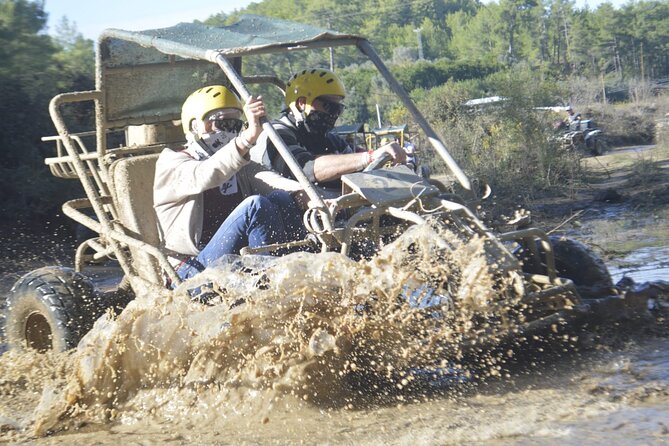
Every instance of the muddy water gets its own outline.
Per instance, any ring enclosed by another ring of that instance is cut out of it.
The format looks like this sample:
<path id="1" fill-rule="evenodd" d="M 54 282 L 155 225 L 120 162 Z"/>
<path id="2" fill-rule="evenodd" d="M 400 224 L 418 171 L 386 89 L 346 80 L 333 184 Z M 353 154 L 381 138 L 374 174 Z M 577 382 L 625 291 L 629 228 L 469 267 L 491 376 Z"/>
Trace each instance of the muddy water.
<path id="1" fill-rule="evenodd" d="M 410 233 L 369 262 L 353 262 L 335 254 L 320 255 L 298 254 L 277 261 L 226 262 L 204 273 L 175 294 L 140 296 L 120 316 L 101 319 L 74 353 L 47 356 L 7 353 L 0 357 L 0 440 L 41 444 L 113 444 L 117 443 L 230 444 L 647 444 L 669 442 L 669 351 L 664 338 L 627 338 L 622 346 L 594 339 L 594 348 L 580 353 L 572 340 L 552 344 L 551 351 L 528 356 L 520 349 L 477 355 L 468 364 L 458 362 L 463 333 L 491 331 L 513 322 L 514 284 L 512 279 L 492 274 L 485 265 L 485 248 L 480 240 L 463 240 L 459 234 L 428 230 Z M 191 301 L 185 289 L 216 283 L 207 306 Z M 419 283 L 430 283 L 431 292 L 419 291 Z"/>
<path id="2" fill-rule="evenodd" d="M 660 247 L 643 247 L 621 258 L 616 259 L 610 263 L 609 269 L 615 283 L 624 276 L 630 277 L 637 282 L 642 282 L 662 280 L 669 280 L 669 246 L 662 246 Z"/>

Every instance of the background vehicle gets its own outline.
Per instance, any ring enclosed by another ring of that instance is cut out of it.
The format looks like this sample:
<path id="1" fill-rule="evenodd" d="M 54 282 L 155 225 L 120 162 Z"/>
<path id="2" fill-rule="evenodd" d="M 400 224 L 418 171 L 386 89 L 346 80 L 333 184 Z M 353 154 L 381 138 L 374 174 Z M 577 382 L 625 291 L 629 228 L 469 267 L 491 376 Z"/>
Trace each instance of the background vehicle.
<path id="1" fill-rule="evenodd" d="M 400 146 L 404 148 L 407 154 L 407 166 L 411 168 L 415 173 L 425 178 L 429 178 L 430 174 L 429 168 L 420 163 L 420 150 L 419 137 L 417 133 L 409 132 L 407 123 L 401 125 L 375 128 L 371 129 L 367 136 L 368 146 L 373 149 L 377 148 L 382 145 L 388 142 L 397 141 Z"/>
<path id="2" fill-rule="evenodd" d="M 334 128 L 332 132 L 344 138 L 351 148 L 356 152 L 366 152 L 371 148 L 368 146 L 367 137 L 368 133 L 365 129 L 365 125 L 361 123 L 354 123 L 356 124 L 341 125 Z"/>
<path id="3" fill-rule="evenodd" d="M 183 98 L 201 86 L 220 83 L 232 86 L 244 100 L 250 96 L 247 84 L 268 83 L 283 89 L 282 79 L 287 73 L 244 73 L 243 59 L 257 55 L 340 46 L 355 46 L 368 57 L 409 112 L 434 151 L 441 156 L 460 186 L 460 195 L 444 192 L 403 166 L 383 170 L 384 159 L 369 167 L 369 171 L 342 176 L 342 196 L 326 202 L 306 176 L 269 122 L 262 125 L 311 201 L 303 219 L 310 237 L 289 243 L 293 247 L 310 245 L 321 251 L 337 251 L 350 256 L 368 255 L 414 225 L 432 224 L 451 229 L 462 237 L 481 237 L 485 242 L 487 263 L 502 285 L 518 298 L 516 311 L 523 330 L 538 329 L 584 313 L 589 309 L 583 298 L 600 298 L 612 288 L 611 278 L 586 248 L 566 251 L 592 260 L 568 278 L 555 266 L 562 241 L 550 239 L 542 230 L 528 228 L 495 235 L 466 204 L 477 201 L 469 180 L 439 138 L 365 38 L 258 16 L 244 16 L 236 23 L 224 28 L 184 23 L 168 28 L 135 32 L 108 29 L 98 38 L 96 90 L 61 94 L 52 99 L 49 110 L 57 130 L 57 156 L 46 160 L 54 176 L 80 180 L 87 197 L 65 202 L 63 212 L 98 235 L 82 243 L 77 250 L 74 269 L 51 267 L 34 271 L 21 278 L 10 292 L 6 312 L 6 338 L 11 349 L 31 347 L 41 350 L 73 348 L 107 307 L 121 307 L 137 294 L 170 292 L 165 288 L 166 278 L 176 284 L 181 283 L 160 243 L 152 200 L 152 186 L 157 155 L 167 145 L 177 146 L 184 138 L 178 121 Z M 125 278 L 116 289 L 104 293 L 85 276 L 86 257 L 115 259 Z M 92 101 L 97 116 L 95 133 L 71 134 L 61 112 L 62 105 Z M 239 173 L 243 193 L 264 193 L 265 183 L 252 173 Z M 471 331 L 480 346 L 485 337 L 498 338 L 500 326 Z M 597 295 L 583 295 L 578 286 L 581 279 L 602 284 Z M 242 255 L 269 252 L 285 246 L 278 245 L 242 250 Z M 111 130 L 123 133 L 125 141 L 120 147 L 108 137 Z M 88 150 L 84 137 L 95 136 L 95 150 Z M 525 270 L 519 259 L 525 259 L 531 270 Z M 512 334 L 519 328 L 506 328 Z M 524 247 L 514 254 L 513 247 Z"/>
<path id="4" fill-rule="evenodd" d="M 605 144 L 602 130 L 595 127 L 593 120 L 582 120 L 580 117 L 565 125 L 565 132 L 562 138 L 563 145 L 583 152 L 598 156 L 604 153 L 605 149 Z"/>

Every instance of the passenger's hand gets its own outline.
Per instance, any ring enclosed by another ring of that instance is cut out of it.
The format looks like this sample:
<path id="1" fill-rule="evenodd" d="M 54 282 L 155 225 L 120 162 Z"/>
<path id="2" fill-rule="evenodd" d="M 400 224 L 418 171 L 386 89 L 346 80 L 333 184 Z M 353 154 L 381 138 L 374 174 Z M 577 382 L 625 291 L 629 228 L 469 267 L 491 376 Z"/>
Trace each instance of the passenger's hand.
<path id="1" fill-rule="evenodd" d="M 251 95 L 244 106 L 244 113 L 247 119 L 248 127 L 240 133 L 242 137 L 251 144 L 255 144 L 257 139 L 262 131 L 262 126 L 260 120 L 262 117 L 266 116 L 266 109 L 261 96 L 253 97 Z"/>
<path id="2" fill-rule="evenodd" d="M 385 154 L 390 155 L 393 161 L 393 164 L 406 164 L 406 153 L 402 147 L 396 142 L 392 142 L 384 145 L 372 152 L 372 161 L 381 158 Z"/>

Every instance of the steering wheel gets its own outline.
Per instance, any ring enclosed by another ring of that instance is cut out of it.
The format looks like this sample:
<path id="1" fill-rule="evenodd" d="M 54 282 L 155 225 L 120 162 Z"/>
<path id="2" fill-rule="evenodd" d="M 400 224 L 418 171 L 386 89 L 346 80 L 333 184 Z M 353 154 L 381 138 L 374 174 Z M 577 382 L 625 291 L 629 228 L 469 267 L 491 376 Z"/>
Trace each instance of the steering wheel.
<path id="1" fill-rule="evenodd" d="M 380 157 L 375 160 L 374 160 L 366 167 L 361 171 L 364 172 L 368 172 L 379 169 L 380 168 L 387 162 L 393 159 L 391 155 L 387 153 L 383 153 Z"/>

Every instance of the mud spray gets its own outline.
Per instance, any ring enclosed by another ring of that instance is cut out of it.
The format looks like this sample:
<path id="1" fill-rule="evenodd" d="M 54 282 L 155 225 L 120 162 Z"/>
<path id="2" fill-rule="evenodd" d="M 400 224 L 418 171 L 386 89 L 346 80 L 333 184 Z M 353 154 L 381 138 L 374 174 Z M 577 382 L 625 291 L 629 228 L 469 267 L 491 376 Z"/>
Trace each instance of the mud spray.
<path id="1" fill-rule="evenodd" d="M 319 442 L 360 423 L 340 414 L 369 409 L 370 400 L 388 408 L 414 401 L 405 391 L 420 382 L 429 385 L 451 380 L 462 382 L 470 379 L 471 370 L 460 365 L 467 346 L 513 324 L 518 294 L 510 278 L 496 276 L 490 269 L 484 241 L 427 225 L 413 228 L 370 260 L 357 262 L 336 253 L 297 253 L 281 258 L 228 258 L 171 293 L 139 296 L 120 314 L 101 317 L 75 351 L 62 354 L 5 353 L 1 358 L 0 440 L 25 441 L 53 433 L 52 442 L 76 435 L 106 445 L 120 440 L 108 437 L 110 428 L 148 436 L 149 440 L 212 443 L 240 443 L 252 437 L 261 443 L 316 439 L 301 436 L 305 428 L 317 432 L 324 418 L 336 418 Z M 504 355 L 482 352 L 476 361 L 478 375 L 497 375 Z M 398 417 L 391 409 L 380 409 L 375 414 L 365 442 L 381 441 L 372 434 L 377 425 Z M 194 302 L 188 290 L 201 290 L 208 303 Z M 257 428 L 269 424 L 277 427 L 258 435 Z M 399 436 L 412 443 L 415 439 L 400 429 Z"/>

